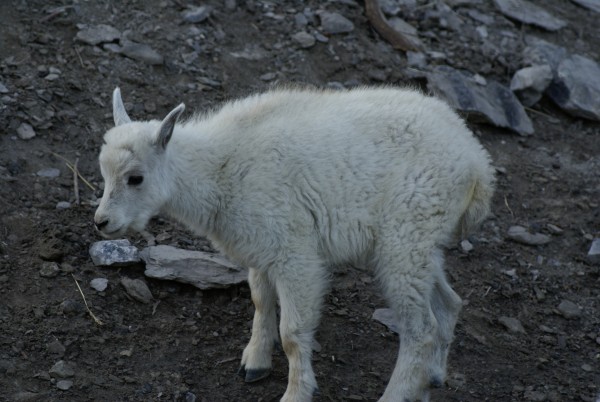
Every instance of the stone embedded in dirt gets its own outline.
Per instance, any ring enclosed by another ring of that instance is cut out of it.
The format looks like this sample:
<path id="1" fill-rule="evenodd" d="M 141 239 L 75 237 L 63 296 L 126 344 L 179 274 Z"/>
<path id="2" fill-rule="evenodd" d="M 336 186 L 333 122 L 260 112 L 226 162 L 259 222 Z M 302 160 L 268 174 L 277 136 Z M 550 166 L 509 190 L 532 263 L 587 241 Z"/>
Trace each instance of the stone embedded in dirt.
<path id="1" fill-rule="evenodd" d="M 593 367 L 589 364 L 585 363 L 581 365 L 581 367 L 584 371 L 588 372 L 592 372 L 593 371 Z"/>
<path id="2" fill-rule="evenodd" d="M 406 51 L 407 61 L 407 65 L 411 67 L 421 68 L 421 69 L 426 67 L 427 65 L 427 58 L 425 54 L 421 52 L 416 52 L 408 51 L 407 53 Z"/>
<path id="3" fill-rule="evenodd" d="M 85 311 L 84 305 L 78 301 L 70 299 L 65 299 L 59 306 L 59 312 L 65 315 L 76 315 L 81 313 Z"/>
<path id="4" fill-rule="evenodd" d="M 594 263 L 600 263 L 600 238 L 595 238 L 592 242 L 590 246 L 590 248 L 587 254 L 587 258 L 589 262 Z"/>
<path id="5" fill-rule="evenodd" d="M 499 317 L 498 322 L 504 326 L 509 332 L 526 334 L 526 332 L 522 324 L 518 319 L 511 317 L 510 317 L 503 316 Z"/>
<path id="6" fill-rule="evenodd" d="M 51 236 L 42 239 L 39 244 L 39 255 L 43 260 L 50 261 L 55 261 L 61 259 L 64 254 L 64 245 L 63 241 L 53 236 Z"/>
<path id="7" fill-rule="evenodd" d="M 378 321 L 386 326 L 390 330 L 396 333 L 399 333 L 399 325 L 400 327 L 399 321 L 395 313 L 391 309 L 387 308 L 383 308 L 381 309 L 376 309 L 372 315 L 372 319 Z"/>
<path id="8" fill-rule="evenodd" d="M 212 11 L 212 7 L 204 5 L 204 6 L 195 7 L 191 7 L 187 10 L 185 10 L 182 14 L 184 21 L 192 23 L 197 23 L 202 22 L 209 18 Z"/>
<path id="9" fill-rule="evenodd" d="M 523 61 L 526 65 L 542 65 L 546 64 L 549 65 L 554 73 L 557 69 L 561 61 L 568 57 L 568 53 L 565 48 L 546 41 L 533 36 L 527 36 L 526 41 L 527 45 L 522 53 Z"/>
<path id="10" fill-rule="evenodd" d="M 147 285 L 144 280 L 138 279 L 133 279 L 126 277 L 121 278 L 121 283 L 129 295 L 136 300 L 145 304 L 147 304 L 154 300 L 153 296 Z"/>
<path id="11" fill-rule="evenodd" d="M 350 32 L 354 30 L 354 24 L 349 20 L 340 14 L 333 12 L 322 11 L 317 13 L 320 19 L 322 31 L 326 34 L 337 34 L 346 33 Z"/>
<path id="12" fill-rule="evenodd" d="M 547 229 L 553 234 L 559 235 L 563 233 L 565 231 L 557 225 L 551 224 L 550 223 L 546 225 Z"/>
<path id="13" fill-rule="evenodd" d="M 593 60 L 579 55 L 573 55 L 561 61 L 557 68 L 552 85 L 548 88 L 547 93 L 552 100 L 560 107 L 574 116 L 586 118 L 591 120 L 600 121 L 600 65 Z"/>
<path id="14" fill-rule="evenodd" d="M 184 250 L 165 245 L 160 245 L 144 248 L 139 255 L 146 264 L 145 275 L 151 278 L 171 280 L 190 284 L 201 289 L 223 288 L 245 282 L 248 276 L 248 270 L 232 263 L 220 255 L 197 251 Z"/>
<path id="15" fill-rule="evenodd" d="M 65 347 L 58 339 L 54 339 L 54 340 L 47 344 L 47 351 L 50 353 L 59 354 L 57 355 L 62 355 L 65 353 L 66 349 Z"/>
<path id="16" fill-rule="evenodd" d="M 527 245 L 537 246 L 538 245 L 543 245 L 548 243 L 552 240 L 549 236 L 539 233 L 532 234 L 525 228 L 521 226 L 513 226 L 508 229 L 507 235 L 511 240 Z"/>
<path id="17" fill-rule="evenodd" d="M 27 123 L 21 123 L 21 124 L 17 129 L 17 134 L 20 139 L 27 140 L 34 138 L 36 134 L 32 126 Z"/>
<path id="18" fill-rule="evenodd" d="M 596 12 L 600 13 L 600 1 L 598 0 L 570 0 L 573 2 L 583 7 Z"/>
<path id="19" fill-rule="evenodd" d="M 528 135 L 534 132 L 532 123 L 516 96 L 506 87 L 492 80 L 487 80 L 487 85 L 481 85 L 465 73 L 447 66 L 438 66 L 427 74 L 428 87 L 430 91 L 444 98 L 454 107 L 461 111 L 468 113 L 467 118 L 483 121 L 515 131 L 522 135 Z"/>
<path id="20" fill-rule="evenodd" d="M 308 33 L 304 31 L 300 31 L 292 35 L 292 39 L 302 48 L 309 48 L 315 45 L 316 41 L 315 37 L 309 33 Z"/>
<path id="21" fill-rule="evenodd" d="M 2 83 L 0 81 L 0 94 L 4 94 L 9 93 L 9 91 L 7 87 Z"/>
<path id="22" fill-rule="evenodd" d="M 122 54 L 132 59 L 137 60 L 153 65 L 158 65 L 163 64 L 164 60 L 163 56 L 161 55 L 155 50 L 148 45 L 134 42 L 130 41 L 122 41 L 122 46 L 120 50 L 121 54 Z"/>
<path id="23" fill-rule="evenodd" d="M 135 264 L 141 261 L 139 255 L 138 249 L 130 244 L 129 240 L 125 239 L 118 240 L 111 240 L 99 241 L 92 244 L 89 251 L 91 257 L 94 264 L 98 266 L 123 266 Z"/>
<path id="24" fill-rule="evenodd" d="M 245 46 L 245 48 L 241 51 L 234 52 L 230 52 L 230 55 L 235 58 L 239 58 L 252 61 L 256 61 L 261 60 L 267 57 L 269 53 L 259 45 L 254 44 L 250 44 Z"/>
<path id="25" fill-rule="evenodd" d="M 568 319 L 576 318 L 580 316 L 581 314 L 581 309 L 576 304 L 572 302 L 567 300 L 562 300 L 557 309 L 561 315 Z"/>
<path id="26" fill-rule="evenodd" d="M 63 209 L 67 209 L 71 208 L 71 203 L 66 201 L 61 201 L 56 204 L 56 209 L 62 210 Z"/>
<path id="27" fill-rule="evenodd" d="M 36 174 L 37 176 L 51 178 L 55 178 L 60 176 L 60 170 L 56 168 L 46 168 L 39 170 Z"/>
<path id="28" fill-rule="evenodd" d="M 537 65 L 524 68 L 515 73 L 511 81 L 510 88 L 518 97 L 525 106 L 532 106 L 540 100 L 544 92 L 548 87 L 552 81 L 553 77 L 552 68 L 548 65 Z"/>
<path id="29" fill-rule="evenodd" d="M 90 286 L 94 289 L 99 292 L 105 291 L 108 285 L 108 279 L 104 278 L 96 278 L 90 281 Z"/>
<path id="30" fill-rule="evenodd" d="M 467 253 L 473 250 L 474 248 L 474 247 L 470 241 L 466 239 L 464 240 L 462 240 L 460 244 L 461 250 L 466 253 Z"/>
<path id="31" fill-rule="evenodd" d="M 60 380 L 56 382 L 56 387 L 61 390 L 66 390 L 70 389 L 73 385 L 73 381 L 69 380 Z"/>
<path id="32" fill-rule="evenodd" d="M 554 16 L 542 8 L 526 0 L 494 0 L 495 5 L 502 13 L 508 17 L 524 23 L 534 25 L 550 31 L 556 31 L 566 26 L 567 22 Z"/>
<path id="33" fill-rule="evenodd" d="M 121 38 L 121 32 L 115 28 L 111 26 L 103 24 L 88 26 L 83 25 L 79 26 L 80 30 L 77 34 L 75 39 L 82 42 L 86 43 L 90 45 L 96 45 L 101 43 L 112 42 Z"/>
<path id="34" fill-rule="evenodd" d="M 60 272 L 60 268 L 56 262 L 43 262 L 42 267 L 39 272 L 39 275 L 43 277 L 50 278 L 56 277 Z"/>
<path id="35" fill-rule="evenodd" d="M 64 361 L 65 360 L 60 360 L 51 367 L 49 371 L 50 376 L 54 378 L 67 378 L 72 377 L 76 374 L 71 364 Z"/>

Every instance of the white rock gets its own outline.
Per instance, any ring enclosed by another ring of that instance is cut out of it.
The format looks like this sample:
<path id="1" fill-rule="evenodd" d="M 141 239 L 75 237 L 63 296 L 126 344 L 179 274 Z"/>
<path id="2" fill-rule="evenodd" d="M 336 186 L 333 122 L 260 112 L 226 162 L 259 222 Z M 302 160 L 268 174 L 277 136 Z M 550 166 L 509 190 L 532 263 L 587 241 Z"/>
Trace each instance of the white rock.
<path id="1" fill-rule="evenodd" d="M 140 262 L 140 259 L 138 249 L 130 244 L 129 240 L 123 239 L 119 240 L 110 240 L 95 242 L 90 248 L 90 255 L 95 265 L 108 266 L 120 266 L 131 265 Z"/>
<path id="2" fill-rule="evenodd" d="M 99 292 L 105 291 L 108 285 L 108 279 L 104 278 L 96 278 L 90 281 L 90 286 L 94 289 Z"/>
<path id="3" fill-rule="evenodd" d="M 22 123 L 17 129 L 17 133 L 18 137 L 24 140 L 28 140 L 36 136 L 36 134 L 32 126 L 27 123 Z"/>
<path id="4" fill-rule="evenodd" d="M 460 245 L 463 252 L 467 253 L 473 250 L 474 248 L 470 241 L 466 239 L 462 241 L 461 241 Z"/>
<path id="5" fill-rule="evenodd" d="M 524 68 L 515 73 L 511 81 L 510 88 L 519 98 L 525 106 L 532 106 L 540 100 L 544 92 L 548 87 L 552 81 L 553 75 L 551 67 L 548 65 L 537 65 Z"/>

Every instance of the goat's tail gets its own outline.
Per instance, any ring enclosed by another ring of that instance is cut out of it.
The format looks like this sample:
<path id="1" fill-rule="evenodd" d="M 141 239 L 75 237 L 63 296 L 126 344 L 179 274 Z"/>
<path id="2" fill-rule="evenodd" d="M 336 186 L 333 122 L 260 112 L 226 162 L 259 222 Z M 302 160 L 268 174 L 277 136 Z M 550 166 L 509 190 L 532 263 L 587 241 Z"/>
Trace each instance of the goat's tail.
<path id="1" fill-rule="evenodd" d="M 489 171 L 482 172 L 473 178 L 469 191 L 466 198 L 466 207 L 460 219 L 458 227 L 458 234 L 462 240 L 479 227 L 490 212 L 490 205 L 494 190 L 495 179 L 490 166 Z"/>

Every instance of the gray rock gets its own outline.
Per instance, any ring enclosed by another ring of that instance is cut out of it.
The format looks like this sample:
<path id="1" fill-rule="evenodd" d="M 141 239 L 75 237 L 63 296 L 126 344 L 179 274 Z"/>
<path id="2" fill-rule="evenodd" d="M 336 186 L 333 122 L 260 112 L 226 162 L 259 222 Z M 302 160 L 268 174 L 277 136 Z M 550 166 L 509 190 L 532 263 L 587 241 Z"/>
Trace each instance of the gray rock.
<path id="1" fill-rule="evenodd" d="M 9 91 L 7 87 L 2 83 L 0 81 L 0 94 L 4 94 L 9 93 Z"/>
<path id="2" fill-rule="evenodd" d="M 479 85 L 475 80 L 464 73 L 447 66 L 438 66 L 427 74 L 428 88 L 433 92 L 443 97 L 455 108 L 468 114 L 469 119 L 482 121 L 513 130 L 522 135 L 528 135 L 533 133 L 533 126 L 523 107 L 513 93 L 506 87 L 492 80 L 487 80 L 487 86 Z"/>
<path id="3" fill-rule="evenodd" d="M 592 263 L 600 263 L 600 238 L 596 238 L 593 240 L 587 255 L 587 259 Z"/>
<path id="4" fill-rule="evenodd" d="M 159 245 L 143 249 L 140 254 L 146 265 L 145 275 L 152 278 L 172 280 L 190 284 L 201 289 L 224 288 L 247 281 L 248 270 L 238 266 L 218 255 L 197 251 L 184 250 L 165 245 Z"/>
<path id="5" fill-rule="evenodd" d="M 474 249 L 474 247 L 470 241 L 466 239 L 461 241 L 460 246 L 463 252 L 468 253 Z"/>
<path id="6" fill-rule="evenodd" d="M 519 98 L 525 106 L 532 106 L 540 100 L 544 92 L 548 87 L 552 81 L 553 77 L 553 73 L 551 67 L 545 64 L 546 65 L 539 65 L 523 68 L 515 73 L 511 81 L 510 88 Z"/>
<path id="7" fill-rule="evenodd" d="M 578 55 L 573 55 L 560 62 L 556 71 L 554 80 L 548 89 L 547 93 L 554 102 L 563 109 L 574 116 L 586 118 L 591 120 L 600 121 L 600 66 L 594 61 L 588 58 Z"/>
<path id="8" fill-rule="evenodd" d="M 407 65 L 411 67 L 421 68 L 425 68 L 427 65 L 427 58 L 425 54 L 421 52 L 416 52 L 408 51 L 407 53 L 406 51 L 407 61 Z"/>
<path id="9" fill-rule="evenodd" d="M 508 229 L 507 235 L 511 240 L 527 245 L 534 245 L 532 246 L 543 245 L 548 243 L 552 240 L 549 236 L 539 233 L 531 234 L 526 228 L 519 226 L 513 226 Z"/>
<path id="10" fill-rule="evenodd" d="M 59 312 L 65 315 L 76 315 L 84 312 L 85 310 L 84 305 L 78 301 L 70 299 L 65 299 L 59 306 Z"/>
<path id="11" fill-rule="evenodd" d="M 64 361 L 65 360 L 60 360 L 52 366 L 52 367 L 49 371 L 50 376 L 54 378 L 67 378 L 72 377 L 76 374 L 71 364 Z"/>
<path id="12" fill-rule="evenodd" d="M 302 48 L 309 48 L 315 45 L 316 41 L 315 37 L 309 33 L 302 31 L 300 31 L 292 35 L 292 39 Z"/>
<path id="13" fill-rule="evenodd" d="M 60 176 L 60 170 L 56 168 L 46 168 L 39 170 L 36 174 L 37 176 L 51 178 L 55 178 Z"/>
<path id="14" fill-rule="evenodd" d="M 121 280 L 122 285 L 130 296 L 136 300 L 146 304 L 150 303 L 153 299 L 152 294 L 147 285 L 143 280 L 139 279 L 131 279 L 124 276 Z"/>
<path id="15" fill-rule="evenodd" d="M 27 123 L 21 123 L 17 129 L 17 133 L 18 137 L 24 140 L 28 140 L 33 138 L 37 135 L 36 134 L 32 126 Z"/>
<path id="16" fill-rule="evenodd" d="M 600 0 L 570 0 L 573 2 L 583 7 L 596 12 L 600 13 Z"/>
<path id="17" fill-rule="evenodd" d="M 212 7 L 208 6 L 200 6 L 198 7 L 192 7 L 187 10 L 183 12 L 183 17 L 184 21 L 192 23 L 197 23 L 205 21 L 210 15 L 212 11 Z"/>
<path id="18" fill-rule="evenodd" d="M 388 20 L 389 25 L 396 31 L 402 34 L 414 47 L 418 49 L 423 47 L 422 43 L 418 36 L 418 30 L 402 19 L 398 17 L 394 17 Z"/>
<path id="19" fill-rule="evenodd" d="M 94 289 L 99 292 L 105 291 L 108 285 L 108 279 L 104 278 L 96 278 L 90 281 L 90 286 Z"/>
<path id="20" fill-rule="evenodd" d="M 139 252 L 136 247 L 130 244 L 129 240 L 123 239 L 118 240 L 110 240 L 95 242 L 90 248 L 90 255 L 95 265 L 100 266 L 122 266 L 131 265 L 140 262 Z"/>
<path id="21" fill-rule="evenodd" d="M 124 55 L 132 59 L 137 60 L 144 62 L 148 64 L 155 65 L 163 64 L 164 60 L 163 56 L 153 49 L 148 45 L 129 41 L 125 41 L 122 45 L 120 52 Z"/>
<path id="22" fill-rule="evenodd" d="M 568 319 L 576 318 L 580 316 L 581 314 L 581 310 L 576 304 L 572 302 L 567 300 L 563 300 L 559 305 L 557 308 L 561 315 Z"/>
<path id="23" fill-rule="evenodd" d="M 61 201 L 57 203 L 56 208 L 57 209 L 67 209 L 71 208 L 71 203 L 66 201 Z"/>
<path id="24" fill-rule="evenodd" d="M 391 309 L 388 308 L 376 309 L 371 318 L 385 325 L 389 329 L 395 333 L 399 333 L 399 321 L 395 313 Z"/>
<path id="25" fill-rule="evenodd" d="M 527 45 L 522 53 L 523 60 L 526 65 L 541 65 L 548 64 L 554 73 L 557 69 L 561 61 L 568 57 L 568 53 L 566 49 L 562 47 L 533 36 L 527 36 L 526 41 Z"/>
<path id="26" fill-rule="evenodd" d="M 66 350 L 65 346 L 61 344 L 61 342 L 56 339 L 47 344 L 47 351 L 55 354 L 62 355 L 64 354 Z"/>
<path id="27" fill-rule="evenodd" d="M 235 52 L 231 52 L 230 55 L 235 58 L 239 58 L 252 61 L 256 61 L 261 60 L 267 57 L 269 53 L 259 45 L 252 44 L 247 46 L 241 51 Z"/>
<path id="28" fill-rule="evenodd" d="M 115 28 L 111 26 L 103 24 L 91 26 L 82 26 L 80 30 L 77 34 L 75 39 L 82 42 L 86 43 L 90 45 L 96 45 L 101 43 L 112 42 L 121 38 L 121 32 Z"/>
<path id="29" fill-rule="evenodd" d="M 542 8 L 526 0 L 494 0 L 495 5 L 502 13 L 508 17 L 524 23 L 534 25 L 550 31 L 555 31 L 560 29 L 567 25 L 567 22 L 550 14 Z"/>
<path id="30" fill-rule="evenodd" d="M 522 324 L 518 319 L 510 317 L 503 316 L 498 319 L 498 322 L 502 324 L 509 332 L 516 333 L 526 334 L 526 332 Z"/>
<path id="31" fill-rule="evenodd" d="M 60 273 L 60 269 L 57 263 L 53 262 L 43 262 L 42 267 L 39 272 L 39 275 L 43 277 L 50 278 L 55 277 Z"/>
<path id="32" fill-rule="evenodd" d="M 69 380 L 61 380 L 56 382 L 56 387 L 61 390 L 66 390 L 70 389 L 73 385 L 73 381 Z"/>
<path id="33" fill-rule="evenodd" d="M 322 11 L 318 13 L 321 23 L 321 27 L 324 33 L 329 34 L 337 34 L 346 33 L 350 32 L 354 30 L 354 24 L 349 20 L 343 16 L 337 13 Z"/>

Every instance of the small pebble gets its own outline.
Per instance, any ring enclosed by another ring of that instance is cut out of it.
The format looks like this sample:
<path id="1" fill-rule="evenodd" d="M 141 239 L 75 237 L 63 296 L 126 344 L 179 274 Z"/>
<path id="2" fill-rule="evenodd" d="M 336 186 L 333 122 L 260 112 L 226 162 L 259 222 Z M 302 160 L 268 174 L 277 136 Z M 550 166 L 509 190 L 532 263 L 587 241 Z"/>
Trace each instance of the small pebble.
<path id="1" fill-rule="evenodd" d="M 73 381 L 69 380 L 61 380 L 56 383 L 56 387 L 61 390 L 69 390 L 73 385 Z"/>
<path id="2" fill-rule="evenodd" d="M 59 176 L 60 176 L 60 170 L 56 168 L 46 168 L 39 170 L 36 174 L 37 176 L 51 178 L 55 178 Z"/>
<path id="3" fill-rule="evenodd" d="M 99 292 L 105 291 L 108 285 L 108 279 L 104 278 L 96 278 L 90 281 L 90 286 L 94 289 Z"/>
<path id="4" fill-rule="evenodd" d="M 557 308 L 558 310 L 565 318 L 570 319 L 579 317 L 581 314 L 581 310 L 576 304 L 572 302 L 567 300 L 563 300 L 559 305 Z"/>
<path id="5" fill-rule="evenodd" d="M 26 123 L 22 123 L 17 129 L 17 133 L 18 137 L 24 140 L 28 140 L 33 138 L 37 135 L 36 134 L 32 126 Z"/>
<path id="6" fill-rule="evenodd" d="M 52 366 L 52 367 L 49 371 L 50 376 L 56 378 L 65 378 L 74 377 L 75 373 L 71 365 L 63 360 L 60 360 Z"/>
<path id="7" fill-rule="evenodd" d="M 71 203 L 66 201 L 61 201 L 57 203 L 56 208 L 57 209 L 69 209 L 71 207 Z"/>
<path id="8" fill-rule="evenodd" d="M 56 277 L 60 272 L 60 269 L 57 263 L 53 262 L 43 262 L 42 267 L 39 272 L 39 275 L 43 277 L 50 278 Z"/>

